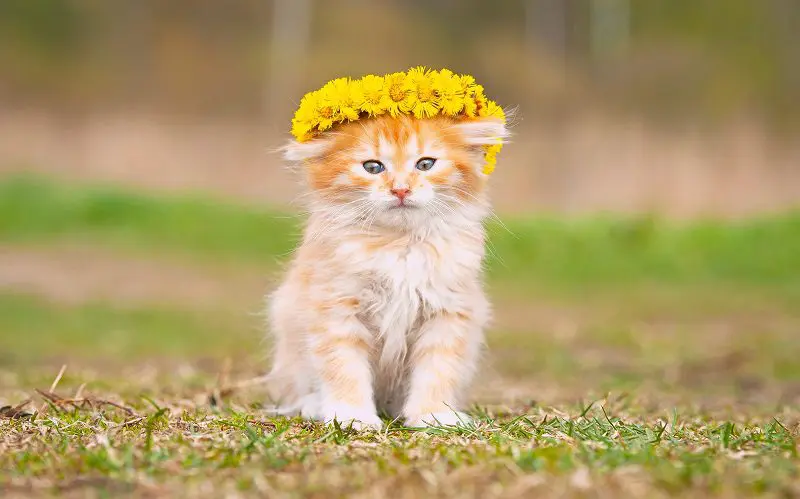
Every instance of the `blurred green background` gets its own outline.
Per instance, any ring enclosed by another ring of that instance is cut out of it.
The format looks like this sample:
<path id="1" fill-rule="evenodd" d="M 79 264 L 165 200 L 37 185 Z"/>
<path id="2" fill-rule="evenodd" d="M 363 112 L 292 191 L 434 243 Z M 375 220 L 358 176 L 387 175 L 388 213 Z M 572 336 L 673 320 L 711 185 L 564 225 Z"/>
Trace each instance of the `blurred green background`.
<path id="1" fill-rule="evenodd" d="M 62 364 L 70 365 L 65 382 L 91 381 L 111 387 L 180 387 L 215 373 L 228 357 L 239 375 L 266 370 L 262 302 L 298 238 L 302 220 L 295 199 L 300 190 L 272 151 L 285 141 L 293 107 L 304 93 L 337 76 L 392 72 L 420 64 L 473 74 L 500 105 L 519 108 L 512 143 L 504 149 L 492 179 L 497 211 L 508 227 L 492 222 L 488 284 L 498 316 L 489 336 L 491 354 L 475 396 L 480 400 L 532 398 L 553 402 L 611 390 L 635 390 L 667 400 L 672 396 L 721 408 L 731 402 L 772 406 L 800 401 L 800 140 L 800 4 L 791 0 L 652 0 L 401 1 L 3 0 L 0 13 L 0 406 L 17 391 L 47 383 Z"/>

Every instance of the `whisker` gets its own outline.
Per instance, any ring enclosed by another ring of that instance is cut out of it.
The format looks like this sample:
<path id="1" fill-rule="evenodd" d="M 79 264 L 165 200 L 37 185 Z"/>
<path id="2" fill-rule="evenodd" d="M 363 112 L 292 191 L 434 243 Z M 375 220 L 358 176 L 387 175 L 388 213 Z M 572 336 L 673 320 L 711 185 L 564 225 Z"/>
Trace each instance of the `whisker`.
<path id="1" fill-rule="evenodd" d="M 513 232 L 500 218 L 494 210 L 487 203 L 487 208 L 488 208 L 490 217 L 496 221 L 499 225 L 511 235 L 516 238 L 519 236 Z M 486 204 L 486 201 L 480 199 L 475 196 L 462 188 L 457 186 L 453 186 L 453 188 L 462 193 L 470 197 L 476 201 L 482 204 Z"/>

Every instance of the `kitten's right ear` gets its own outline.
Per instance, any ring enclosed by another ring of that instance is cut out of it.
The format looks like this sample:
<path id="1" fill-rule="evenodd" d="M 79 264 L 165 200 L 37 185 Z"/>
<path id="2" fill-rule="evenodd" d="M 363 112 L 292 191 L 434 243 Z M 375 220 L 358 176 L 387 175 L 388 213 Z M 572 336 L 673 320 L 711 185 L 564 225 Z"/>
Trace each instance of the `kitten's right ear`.
<path id="1" fill-rule="evenodd" d="M 323 138 L 316 138 L 306 142 L 299 142 L 295 140 L 289 141 L 281 150 L 284 159 L 292 163 L 298 163 L 323 157 L 328 151 L 333 142 L 329 139 Z"/>
<path id="2" fill-rule="evenodd" d="M 484 146 L 505 143 L 509 137 L 510 133 L 504 122 L 495 118 L 485 118 L 483 119 L 466 121 L 455 125 L 455 128 L 461 132 L 464 142 L 471 146 Z"/>

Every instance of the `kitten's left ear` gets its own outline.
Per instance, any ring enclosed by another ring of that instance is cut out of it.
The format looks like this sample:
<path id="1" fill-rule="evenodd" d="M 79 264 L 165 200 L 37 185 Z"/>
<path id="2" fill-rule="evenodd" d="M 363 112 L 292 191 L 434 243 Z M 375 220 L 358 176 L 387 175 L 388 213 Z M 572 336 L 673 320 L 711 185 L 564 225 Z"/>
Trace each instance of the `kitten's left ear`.
<path id="1" fill-rule="evenodd" d="M 295 140 L 289 141 L 281 150 L 284 159 L 292 163 L 297 163 L 320 158 L 326 154 L 332 145 L 332 140 L 328 138 L 322 138 L 318 137 L 306 142 L 299 142 Z"/>
<path id="2" fill-rule="evenodd" d="M 477 120 L 461 122 L 453 126 L 461 133 L 465 143 L 469 145 L 480 146 L 503 144 L 510 137 L 510 133 L 503 121 L 495 118 L 485 118 Z"/>

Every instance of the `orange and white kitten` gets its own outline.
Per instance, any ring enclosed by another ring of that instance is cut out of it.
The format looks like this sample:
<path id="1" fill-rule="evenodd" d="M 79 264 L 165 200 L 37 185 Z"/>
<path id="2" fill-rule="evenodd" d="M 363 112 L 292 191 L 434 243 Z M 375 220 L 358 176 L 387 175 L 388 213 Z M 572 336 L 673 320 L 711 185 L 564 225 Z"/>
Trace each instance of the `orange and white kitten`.
<path id="1" fill-rule="evenodd" d="M 443 117 L 424 119 L 380 117 L 341 125 L 306 143 L 291 142 L 285 149 L 285 158 L 297 164 L 307 181 L 310 216 L 302 240 L 283 282 L 270 297 L 269 313 L 274 343 L 274 362 L 270 377 L 280 385 L 277 411 L 329 422 L 335 420 L 359 428 L 381 428 L 380 411 L 411 426 L 460 424 L 470 419 L 459 410 L 464 392 L 474 374 L 484 340 L 483 329 L 490 317 L 490 306 L 482 290 L 481 274 L 485 239 L 483 221 L 489 212 L 482 146 L 499 142 L 509 135 L 503 123 L 495 119 L 461 121 Z"/>

